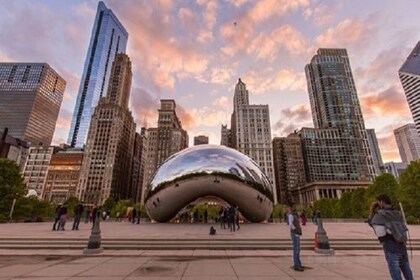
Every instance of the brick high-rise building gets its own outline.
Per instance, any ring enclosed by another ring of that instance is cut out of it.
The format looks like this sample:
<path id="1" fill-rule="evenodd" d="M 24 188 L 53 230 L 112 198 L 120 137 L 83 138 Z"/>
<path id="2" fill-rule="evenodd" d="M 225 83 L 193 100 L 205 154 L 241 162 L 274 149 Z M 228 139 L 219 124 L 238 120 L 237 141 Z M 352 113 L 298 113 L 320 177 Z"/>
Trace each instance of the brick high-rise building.
<path id="1" fill-rule="evenodd" d="M 209 144 L 209 137 L 204 135 L 199 135 L 194 137 L 194 146 L 197 145 Z"/>
<path id="2" fill-rule="evenodd" d="M 25 164 L 23 168 L 23 177 L 28 191 L 35 190 L 38 197 L 41 197 L 43 192 L 44 187 L 47 176 L 48 169 L 53 155 L 63 148 L 53 146 L 45 147 L 41 146 L 37 146 L 29 148 L 29 149 Z"/>
<path id="3" fill-rule="evenodd" d="M 273 189 L 274 203 L 277 203 L 277 196 L 275 184 L 273 164 L 273 156 L 269 110 L 268 105 L 255 105 L 249 104 L 249 93 L 244 82 L 240 78 L 235 87 L 234 98 L 234 109 L 231 118 L 231 127 L 230 131 L 231 135 L 230 139 L 232 147 L 237 150 L 253 159 L 259 165 L 270 181 Z M 222 141 L 229 142 L 228 136 L 224 136 L 223 133 L 228 133 L 227 129 L 222 126 Z"/>
<path id="4" fill-rule="evenodd" d="M 66 84 L 65 80 L 46 63 L 0 63 L 0 134 L 8 127 L 8 134 L 14 137 L 31 143 L 29 145 L 43 146 L 48 147 L 51 143 L 61 105 Z"/>
<path id="5" fill-rule="evenodd" d="M 294 202 L 298 203 L 302 201 L 301 190 L 305 185 L 306 181 L 304 160 L 302 148 L 302 142 L 299 134 L 295 133 L 291 133 L 286 137 L 275 137 L 273 140 L 273 153 L 274 171 L 276 182 L 276 187 L 278 202 L 282 204 L 286 204 L 290 202 Z"/>
<path id="6" fill-rule="evenodd" d="M 42 198 L 49 201 L 57 203 L 64 203 L 70 196 L 76 196 L 76 192 L 82 165 L 82 163 L 84 152 L 80 149 L 71 149 L 64 151 L 60 151 L 52 155 L 48 169 L 42 194 Z"/>
<path id="7" fill-rule="evenodd" d="M 159 166 L 170 156 L 188 147 L 188 134 L 182 127 L 181 122 L 176 113 L 176 104 L 174 100 L 163 99 L 161 101 L 161 106 L 158 111 L 159 115 L 158 120 L 158 127 L 154 128 L 148 128 L 146 134 L 146 144 L 145 165 L 141 201 L 143 204 L 147 184 L 150 178 Z"/>
<path id="8" fill-rule="evenodd" d="M 132 164 L 133 162 L 133 151 L 135 139 L 135 130 L 136 126 L 131 113 L 128 108 L 129 97 L 132 77 L 131 62 L 128 56 L 124 54 L 118 54 L 115 58 L 112 68 L 108 88 L 107 96 L 101 98 L 92 116 L 82 167 L 77 194 L 80 199 L 89 204 L 103 204 L 105 200 L 111 196 L 117 199 L 125 199 L 130 198 Z"/>

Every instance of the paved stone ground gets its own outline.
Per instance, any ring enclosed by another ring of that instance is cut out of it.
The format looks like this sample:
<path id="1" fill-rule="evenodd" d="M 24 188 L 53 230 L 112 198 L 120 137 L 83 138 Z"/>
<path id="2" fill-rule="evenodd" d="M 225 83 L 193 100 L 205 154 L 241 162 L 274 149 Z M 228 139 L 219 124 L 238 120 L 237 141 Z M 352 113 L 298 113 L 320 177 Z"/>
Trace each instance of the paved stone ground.
<path id="1" fill-rule="evenodd" d="M 349 254 L 341 254 L 334 256 L 322 256 L 311 254 L 305 254 L 300 258 L 307 269 L 303 272 L 296 272 L 291 269 L 291 256 L 281 255 L 276 257 L 224 256 L 180 256 L 176 257 L 164 256 L 154 256 L 82 257 L 60 256 L 29 256 L 0 257 L 0 280 L 13 279 L 46 279 L 55 280 L 68 279 L 111 280 L 129 279 L 156 280 L 179 279 L 187 280 L 194 279 L 230 280 L 239 279 L 243 280 L 300 279 L 372 279 L 376 280 L 383 279 L 389 279 L 388 271 L 383 256 L 379 254 L 371 254 L 364 252 L 353 252 Z M 420 254 L 417 253 L 411 261 L 414 275 L 420 275 Z"/>
<path id="2" fill-rule="evenodd" d="M 107 250 L 100 256 L 85 257 L 79 250 L 58 251 L 54 250 L 0 250 L 0 280 L 13 279 L 102 279 L 106 280 L 117 279 L 143 279 L 147 280 L 184 279 L 212 279 L 216 280 L 245 279 L 269 280 L 274 279 L 390 279 L 382 251 L 337 251 L 335 256 L 322 256 L 310 251 L 302 251 L 302 262 L 307 268 L 305 272 L 296 272 L 291 269 L 292 258 L 291 251 L 259 250 L 161 250 L 157 251 L 137 250 L 124 251 L 120 250 Z M 136 225 L 125 223 L 106 222 L 101 224 L 102 236 L 106 238 L 133 238 L 180 239 L 209 238 L 208 231 L 209 225 L 144 224 Z M 90 233 L 90 225 L 82 224 L 79 231 L 70 231 L 71 223 L 67 224 L 67 231 L 53 232 L 51 223 L 38 223 L 36 224 L 0 224 L 0 238 L 83 238 L 87 239 Z M 269 238 L 289 238 L 289 230 L 285 224 L 244 224 L 239 232 L 232 233 L 218 228 L 217 238 L 235 239 L 246 238 L 264 239 Z M 325 227 L 330 238 L 339 239 L 355 239 L 374 238 L 373 231 L 364 223 L 326 223 Z M 411 263 L 415 276 L 420 275 L 420 251 L 415 251 Z M 304 229 L 304 238 L 313 238 L 316 227 L 310 223 Z M 420 226 L 410 226 L 411 238 L 420 238 Z"/>
<path id="3" fill-rule="evenodd" d="M 210 224 L 153 224 L 149 223 L 139 224 L 133 224 L 125 222 L 107 222 L 101 222 L 101 233 L 103 238 L 134 238 L 163 239 L 167 238 L 172 239 L 185 239 L 208 238 Z M 80 224 L 80 231 L 71 231 L 72 222 L 68 222 L 66 226 L 66 231 L 55 232 L 51 231 L 52 227 L 52 223 L 28 223 L 0 224 L 0 238 L 8 238 L 12 237 L 21 238 L 25 237 L 30 238 L 89 238 L 91 224 Z M 221 230 L 218 224 L 216 227 L 217 231 L 215 238 L 237 239 L 244 238 L 268 239 L 277 238 L 290 238 L 289 228 L 283 223 L 275 224 L 243 224 L 238 232 L 232 233 L 227 230 Z M 371 228 L 365 223 L 325 223 L 324 226 L 330 239 L 374 239 L 375 237 Z M 317 227 L 310 223 L 303 227 L 303 239 L 313 239 Z M 420 226 L 409 226 L 412 239 L 420 239 Z"/>

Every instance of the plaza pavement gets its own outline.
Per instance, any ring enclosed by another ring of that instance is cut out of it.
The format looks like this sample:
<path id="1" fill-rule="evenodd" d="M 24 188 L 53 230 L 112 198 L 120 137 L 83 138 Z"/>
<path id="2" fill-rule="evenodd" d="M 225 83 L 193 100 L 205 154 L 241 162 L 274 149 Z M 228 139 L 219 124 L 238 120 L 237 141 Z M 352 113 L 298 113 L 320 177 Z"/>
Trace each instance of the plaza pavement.
<path id="1" fill-rule="evenodd" d="M 216 280 L 245 279 L 267 280 L 272 279 L 390 279 L 383 252 L 379 250 L 367 251 L 336 251 L 334 256 L 319 255 L 312 251 L 301 251 L 302 264 L 308 268 L 303 272 L 296 272 L 291 269 L 292 259 L 290 250 L 105 250 L 101 255 L 91 256 L 84 256 L 81 250 L 10 250 L 2 249 L 0 253 L 0 280 L 13 279 L 91 279 L 142 279 L 146 280 L 185 279 L 212 279 Z M 210 225 L 198 224 L 139 224 L 105 222 L 101 224 L 102 238 L 190 239 L 209 238 L 208 231 Z M 88 239 L 90 232 L 90 225 L 81 224 L 80 231 L 71 231 L 71 222 L 67 226 L 67 231 L 51 232 L 52 223 L 17 224 L 0 224 L 0 239 L 9 238 L 39 238 Z M 233 233 L 217 228 L 216 238 L 229 239 L 251 239 L 290 238 L 288 227 L 283 224 L 244 224 L 238 232 Z M 375 239 L 372 230 L 365 223 L 325 223 L 329 238 L 340 239 Z M 420 251 L 414 251 L 411 263 L 415 276 L 420 275 Z M 309 224 L 303 228 L 305 238 L 313 238 L 317 226 Z M 410 226 L 411 238 L 420 239 L 420 226 Z"/>

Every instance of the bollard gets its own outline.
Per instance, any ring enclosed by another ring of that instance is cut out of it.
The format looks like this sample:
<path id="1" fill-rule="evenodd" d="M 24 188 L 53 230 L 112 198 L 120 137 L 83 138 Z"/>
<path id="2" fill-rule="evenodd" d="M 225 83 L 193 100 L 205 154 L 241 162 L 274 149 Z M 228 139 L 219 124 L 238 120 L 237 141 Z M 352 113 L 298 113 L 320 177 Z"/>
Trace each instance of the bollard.
<path id="1" fill-rule="evenodd" d="M 87 255 L 94 254 L 98 254 L 103 252 L 103 248 L 101 246 L 101 241 L 100 220 L 100 211 L 98 210 L 95 221 L 94 225 L 93 225 L 87 246 L 88 247 L 83 250 L 83 254 Z"/>
<path id="2" fill-rule="evenodd" d="M 332 255 L 334 254 L 334 250 L 330 248 L 329 240 L 326 232 L 323 226 L 322 218 L 318 218 L 317 220 L 318 224 L 317 233 L 316 231 L 315 238 L 315 252 L 322 254 Z"/>

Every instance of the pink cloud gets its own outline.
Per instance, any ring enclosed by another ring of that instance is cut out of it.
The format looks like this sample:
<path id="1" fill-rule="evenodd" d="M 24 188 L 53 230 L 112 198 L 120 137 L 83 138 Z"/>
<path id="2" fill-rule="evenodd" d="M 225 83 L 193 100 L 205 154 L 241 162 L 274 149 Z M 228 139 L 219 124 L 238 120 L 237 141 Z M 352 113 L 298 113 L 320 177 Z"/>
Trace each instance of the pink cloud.
<path id="1" fill-rule="evenodd" d="M 284 109 L 281 113 L 281 117 L 278 121 L 274 123 L 273 128 L 273 134 L 280 136 L 286 136 L 296 130 L 300 130 L 303 127 L 312 127 L 312 117 L 309 105 L 307 104 L 300 104 Z"/>
<path id="2" fill-rule="evenodd" d="M 269 34 L 264 34 L 262 33 L 255 38 L 248 47 L 247 52 L 255 55 L 261 59 L 268 59 L 272 61 L 277 58 L 277 54 L 283 49 L 287 51 L 287 54 L 298 55 L 304 53 L 308 51 L 307 43 L 303 35 L 296 29 L 290 25 L 282 25 L 274 30 Z"/>
<path id="3" fill-rule="evenodd" d="M 365 20 L 357 18 L 349 18 L 340 22 L 337 26 L 333 28 L 329 28 L 322 33 L 317 37 L 316 36 L 315 42 L 321 47 L 343 47 L 347 48 L 352 45 L 357 44 L 361 48 L 366 46 L 371 38 L 375 28 L 373 21 L 369 19 Z"/>
<path id="4" fill-rule="evenodd" d="M 368 118 L 374 117 L 380 115 L 385 115 L 389 116 L 391 115 L 409 117 L 410 113 L 406 100 L 405 96 L 400 86 L 393 85 L 383 91 L 379 92 L 372 92 L 364 95 L 360 97 L 360 101 L 363 113 Z"/>

